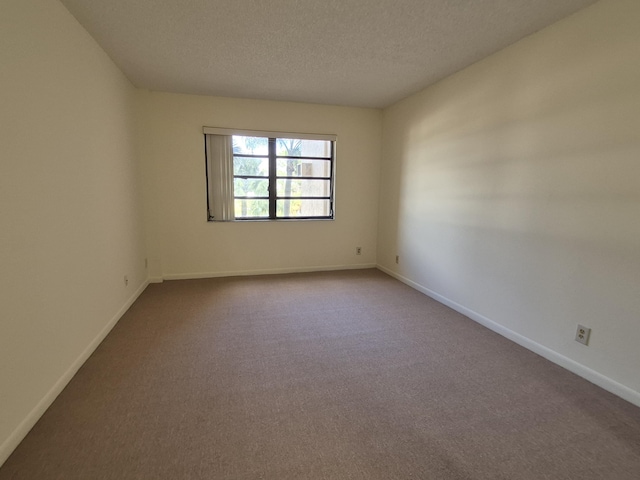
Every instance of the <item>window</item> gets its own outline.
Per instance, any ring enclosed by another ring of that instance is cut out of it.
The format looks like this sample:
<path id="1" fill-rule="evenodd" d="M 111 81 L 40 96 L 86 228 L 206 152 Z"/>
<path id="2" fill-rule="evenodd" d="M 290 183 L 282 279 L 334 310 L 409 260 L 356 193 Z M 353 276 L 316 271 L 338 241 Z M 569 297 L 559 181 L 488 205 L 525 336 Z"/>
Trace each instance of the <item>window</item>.
<path id="1" fill-rule="evenodd" d="M 278 132 L 243 131 L 204 127 L 207 163 L 208 207 L 208 221 L 303 219 L 334 219 L 334 207 L 335 135 L 289 134 Z"/>

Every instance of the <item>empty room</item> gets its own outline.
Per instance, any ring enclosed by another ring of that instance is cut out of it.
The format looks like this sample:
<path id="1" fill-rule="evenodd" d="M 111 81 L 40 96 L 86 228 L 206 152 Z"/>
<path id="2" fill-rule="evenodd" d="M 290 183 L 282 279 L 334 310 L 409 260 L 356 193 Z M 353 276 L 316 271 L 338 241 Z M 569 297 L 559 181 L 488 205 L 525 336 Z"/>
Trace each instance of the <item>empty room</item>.
<path id="1" fill-rule="evenodd" d="M 640 475 L 640 1 L 634 0 L 351 0 L 341 1 L 293 0 L 1 0 L 0 11 L 0 480 L 253 479 L 639 479 Z"/>

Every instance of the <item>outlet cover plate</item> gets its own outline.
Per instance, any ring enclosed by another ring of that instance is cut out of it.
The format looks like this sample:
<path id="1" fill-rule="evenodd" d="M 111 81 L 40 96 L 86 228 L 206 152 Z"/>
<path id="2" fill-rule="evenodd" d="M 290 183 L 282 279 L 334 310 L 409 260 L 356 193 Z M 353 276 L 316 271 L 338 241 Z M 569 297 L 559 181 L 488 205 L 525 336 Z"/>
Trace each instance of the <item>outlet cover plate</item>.
<path id="1" fill-rule="evenodd" d="M 575 340 L 580 343 L 586 345 L 588 345 L 590 335 L 591 331 L 591 328 L 588 328 L 581 325 L 578 325 L 577 329 L 576 334 Z"/>

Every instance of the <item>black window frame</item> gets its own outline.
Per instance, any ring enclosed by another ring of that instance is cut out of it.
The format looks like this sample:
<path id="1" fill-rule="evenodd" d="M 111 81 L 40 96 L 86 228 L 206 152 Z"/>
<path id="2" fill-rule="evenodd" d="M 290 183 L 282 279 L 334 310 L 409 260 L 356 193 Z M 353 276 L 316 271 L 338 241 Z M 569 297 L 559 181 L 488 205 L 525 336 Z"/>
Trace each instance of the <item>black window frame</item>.
<path id="1" fill-rule="evenodd" d="M 238 212 L 234 211 L 233 221 L 242 222 L 288 221 L 335 220 L 335 182 L 336 160 L 336 138 L 327 138 L 323 135 L 314 136 L 314 135 L 278 132 L 265 132 L 240 130 L 228 132 L 230 136 L 246 136 L 266 138 L 268 142 L 268 154 L 254 154 L 233 152 L 233 169 L 232 184 L 234 185 L 233 202 L 237 200 L 263 200 L 268 202 L 268 216 L 238 216 Z M 278 155 L 278 140 L 320 140 L 329 142 L 330 148 L 330 156 L 288 155 Z M 292 159 L 304 161 L 312 161 L 329 162 L 328 176 L 278 175 L 278 160 L 287 160 Z M 278 184 L 279 180 L 299 180 L 328 182 L 328 195 L 317 196 L 309 195 L 278 195 Z M 278 215 L 278 201 L 317 200 L 328 202 L 329 215 Z M 268 166 L 268 175 L 259 175 L 237 174 L 235 168 L 236 157 L 266 159 Z M 268 181 L 268 196 L 258 196 L 236 195 L 236 183 L 237 179 L 263 179 Z M 207 193 L 207 203 L 208 211 L 211 211 L 211 200 Z M 218 221 L 209 215 L 208 220 L 213 222 Z M 210 173 L 207 167 L 207 183 L 209 183 L 209 177 Z"/>

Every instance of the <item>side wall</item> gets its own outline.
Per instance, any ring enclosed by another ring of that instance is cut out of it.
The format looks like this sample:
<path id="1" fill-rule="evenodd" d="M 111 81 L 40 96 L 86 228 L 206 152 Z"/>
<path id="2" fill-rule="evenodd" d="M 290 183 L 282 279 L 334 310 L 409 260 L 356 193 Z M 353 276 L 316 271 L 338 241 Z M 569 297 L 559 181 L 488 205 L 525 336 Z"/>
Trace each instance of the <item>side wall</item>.
<path id="1" fill-rule="evenodd" d="M 509 337 L 640 405 L 640 206 L 640 28 L 640 3 L 634 0 L 609 0 L 600 2 L 532 36 L 383 111 L 383 161 L 381 178 L 378 263 L 387 271 Z M 593 328 L 589 347 L 574 342 L 577 323 Z"/>
<path id="2" fill-rule="evenodd" d="M 145 174 L 144 185 L 150 272 L 152 279 L 198 277 L 374 266 L 376 262 L 377 209 L 378 183 L 381 142 L 381 110 L 185 95 L 139 91 L 140 109 L 141 157 Z M 203 126 L 276 131 L 337 134 L 336 219 L 332 221 L 252 222 L 207 223 L 204 143 Z M 356 246 L 362 247 L 362 256 L 355 256 Z"/>
<path id="3" fill-rule="evenodd" d="M 3 0 L 0 7 L 0 226 L 0 458 L 3 462 L 145 285 L 143 233 L 135 156 L 135 90 L 100 48 L 59 2 L 50 0 Z M 129 283 L 124 285 L 124 275 L 128 275 Z"/>

